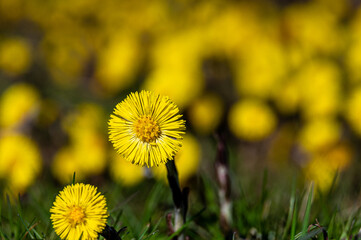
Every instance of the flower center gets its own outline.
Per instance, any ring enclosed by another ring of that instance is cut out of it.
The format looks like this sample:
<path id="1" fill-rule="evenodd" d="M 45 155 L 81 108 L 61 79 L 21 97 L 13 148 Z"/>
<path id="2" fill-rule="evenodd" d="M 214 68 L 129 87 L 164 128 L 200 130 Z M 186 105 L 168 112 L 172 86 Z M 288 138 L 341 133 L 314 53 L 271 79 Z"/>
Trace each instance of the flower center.
<path id="1" fill-rule="evenodd" d="M 147 115 L 138 119 L 134 124 L 134 131 L 136 135 L 141 141 L 146 142 L 148 143 L 153 142 L 160 136 L 161 132 L 159 127 L 157 123 L 148 115 Z"/>
<path id="2" fill-rule="evenodd" d="M 69 218 L 70 224 L 73 226 L 75 226 L 85 221 L 85 214 L 84 209 L 78 206 L 73 206 L 70 210 L 70 212 L 68 216 Z"/>

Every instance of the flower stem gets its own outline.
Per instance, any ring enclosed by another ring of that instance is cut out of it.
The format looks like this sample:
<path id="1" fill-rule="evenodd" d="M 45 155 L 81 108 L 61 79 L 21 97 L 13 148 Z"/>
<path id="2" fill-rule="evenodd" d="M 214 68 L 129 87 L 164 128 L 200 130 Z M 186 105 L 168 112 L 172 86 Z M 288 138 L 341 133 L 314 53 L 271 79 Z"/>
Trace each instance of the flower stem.
<path id="1" fill-rule="evenodd" d="M 189 190 L 188 188 L 184 188 L 182 192 L 179 182 L 178 174 L 174 160 L 173 160 L 166 162 L 167 173 L 167 177 L 170 188 L 171 188 L 173 200 L 175 208 L 174 217 L 174 231 L 176 232 L 182 227 L 186 220 L 186 214 L 188 206 L 188 196 Z M 181 234 L 180 234 L 177 239 L 179 240 L 183 240 L 185 235 Z"/>
<path id="2" fill-rule="evenodd" d="M 215 163 L 216 175 L 218 183 L 219 189 L 218 187 L 218 192 L 220 208 L 220 222 L 221 228 L 227 239 L 232 239 L 232 213 L 231 188 L 231 186 L 228 165 L 228 154 L 226 145 L 225 141 L 223 137 L 220 133 L 216 133 L 215 137 L 217 141 L 217 155 Z"/>
<path id="3" fill-rule="evenodd" d="M 117 231 L 112 227 L 106 224 L 105 228 L 103 230 L 100 234 L 100 235 L 109 240 L 121 240 L 119 234 L 127 228 L 125 227 L 122 228 L 118 231 Z"/>

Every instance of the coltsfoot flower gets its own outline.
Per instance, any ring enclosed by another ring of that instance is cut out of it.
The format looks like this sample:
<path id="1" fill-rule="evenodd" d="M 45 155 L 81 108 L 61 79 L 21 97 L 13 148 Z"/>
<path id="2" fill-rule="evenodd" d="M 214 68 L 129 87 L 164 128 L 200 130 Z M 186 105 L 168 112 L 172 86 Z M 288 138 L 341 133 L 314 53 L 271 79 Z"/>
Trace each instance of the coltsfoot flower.
<path id="1" fill-rule="evenodd" d="M 77 183 L 78 184 L 67 185 L 59 194 L 56 198 L 52 208 L 50 210 L 52 223 L 56 233 L 60 236 L 61 239 L 73 240 L 86 239 L 97 239 L 100 232 L 105 228 L 108 215 L 105 197 L 99 192 L 97 192 L 97 188 L 89 184 Z"/>
<path id="2" fill-rule="evenodd" d="M 115 107 L 114 111 L 109 121 L 109 138 L 117 152 L 123 156 L 128 161 L 140 166 L 147 165 L 147 167 L 158 166 L 165 163 L 169 160 L 171 160 L 181 147 L 182 136 L 185 132 L 185 120 L 181 119 L 182 115 L 180 115 L 178 107 L 167 97 L 148 91 L 144 91 L 132 93 Z"/>

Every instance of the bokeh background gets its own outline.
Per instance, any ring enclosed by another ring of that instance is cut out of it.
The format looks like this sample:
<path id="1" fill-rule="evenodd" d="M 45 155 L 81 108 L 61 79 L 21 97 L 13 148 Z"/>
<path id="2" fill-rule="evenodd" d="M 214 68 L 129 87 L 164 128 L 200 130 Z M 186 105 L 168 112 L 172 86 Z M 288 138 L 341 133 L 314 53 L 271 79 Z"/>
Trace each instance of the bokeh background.
<path id="1" fill-rule="evenodd" d="M 264 169 L 268 170 L 272 184 L 277 183 L 279 189 L 289 185 L 293 176 L 304 182 L 314 181 L 319 192 L 328 191 L 336 177 L 358 200 L 360 187 L 361 85 L 361 7 L 359 1 L 346 0 L 270 1 L 227 1 L 159 0 L 153 1 L 75 0 L 0 0 L 0 188 L 2 192 L 26 195 L 32 186 L 45 183 L 58 187 L 70 183 L 76 171 L 76 180 L 100 184 L 114 181 L 121 189 L 142 187 L 165 179 L 165 167 L 149 169 L 131 165 L 116 154 L 108 140 L 107 122 L 114 106 L 132 91 L 146 89 L 168 96 L 178 105 L 187 121 L 187 132 L 182 149 L 176 158 L 182 186 L 195 186 L 201 175 L 214 179 L 215 142 L 213 133 L 218 131 L 225 136 L 229 148 L 231 172 L 234 181 L 242 181 L 245 185 L 260 181 Z"/>

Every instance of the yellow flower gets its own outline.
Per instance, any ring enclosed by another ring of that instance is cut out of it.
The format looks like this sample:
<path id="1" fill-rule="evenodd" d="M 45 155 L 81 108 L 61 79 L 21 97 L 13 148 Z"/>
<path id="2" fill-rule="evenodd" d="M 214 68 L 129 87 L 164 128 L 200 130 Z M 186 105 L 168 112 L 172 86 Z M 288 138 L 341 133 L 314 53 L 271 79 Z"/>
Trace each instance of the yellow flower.
<path id="1" fill-rule="evenodd" d="M 77 179 L 84 179 L 89 176 L 100 174 L 102 173 L 106 166 L 106 153 L 105 142 L 102 135 L 91 130 L 84 132 L 83 136 L 80 136 L 76 139 L 71 139 L 70 145 L 68 145 L 62 148 L 55 154 L 52 165 L 52 171 L 58 180 L 64 183 L 70 179 L 75 171 L 77 175 Z"/>
<path id="2" fill-rule="evenodd" d="M 114 181 L 124 186 L 133 186 L 139 183 L 144 177 L 144 168 L 136 165 L 134 165 L 124 159 L 121 155 L 117 154 L 114 154 L 111 164 L 110 173 L 110 175 Z"/>
<path id="3" fill-rule="evenodd" d="M 52 223 L 56 233 L 60 236 L 61 239 L 75 240 L 82 239 L 97 239 L 99 234 L 105 227 L 108 215 L 107 213 L 106 198 L 99 192 L 97 192 L 97 188 L 89 184 L 77 183 L 65 187 L 56 198 L 51 209 L 50 210 Z"/>
<path id="4" fill-rule="evenodd" d="M 209 93 L 199 98 L 193 103 L 189 109 L 189 115 L 190 121 L 192 125 L 196 131 L 202 134 L 210 134 L 219 124 L 222 118 L 224 107 L 221 98 L 217 95 Z"/>
<path id="5" fill-rule="evenodd" d="M 240 95 L 253 96 L 263 98 L 269 98 L 280 84 L 287 72 L 287 66 L 284 53 L 281 44 L 272 39 L 261 36 L 256 38 L 249 43 L 239 59 L 234 63 L 235 81 L 235 86 Z"/>
<path id="6" fill-rule="evenodd" d="M 361 58 L 360 54 L 358 54 L 361 50 L 361 7 L 356 12 L 351 21 L 347 32 L 349 36 L 348 37 L 349 41 L 347 42 L 348 46 L 345 52 L 345 67 L 347 71 L 348 76 L 348 80 L 349 80 L 351 85 L 359 84 L 361 81 Z"/>
<path id="7" fill-rule="evenodd" d="M 341 127 L 339 123 L 335 120 L 331 118 L 319 118 L 307 122 L 300 132 L 299 139 L 300 144 L 308 151 L 312 152 L 316 152 L 334 144 L 340 139 L 341 135 Z"/>
<path id="8" fill-rule="evenodd" d="M 143 83 L 142 88 L 168 96 L 175 101 L 180 108 L 183 108 L 189 105 L 202 91 L 204 87 L 204 80 L 202 71 L 202 35 L 194 29 L 182 31 L 180 33 L 162 38 L 153 48 L 151 52 L 152 70 Z M 168 81 L 170 76 L 173 81 Z"/>
<path id="9" fill-rule="evenodd" d="M 344 34 L 341 33 L 341 29 L 338 17 L 334 12 L 330 11 L 324 6 L 316 1 L 310 1 L 306 4 L 290 4 L 285 10 L 283 15 L 286 31 L 288 32 L 290 40 L 293 44 L 298 44 L 303 50 L 303 52 L 313 53 L 311 54 L 320 53 L 330 55 L 337 53 L 342 49 L 344 41 Z M 322 32 L 318 30 L 322 28 Z"/>
<path id="10" fill-rule="evenodd" d="M 18 38 L 10 38 L 6 40 L 1 42 L 0 43 L 0 69 L 7 73 L 11 75 L 18 75 L 22 74 L 26 72 L 30 66 L 31 62 L 31 47 L 28 42 L 22 39 Z"/>
<path id="11" fill-rule="evenodd" d="M 229 127 L 232 132 L 238 137 L 246 140 L 253 141 L 257 141 L 263 139 L 269 135 L 274 129 L 276 125 L 276 116 L 268 106 L 262 102 L 258 100 L 253 100 L 249 99 L 247 100 L 243 100 L 238 102 L 231 107 L 230 112 L 228 117 Z"/>
<path id="12" fill-rule="evenodd" d="M 126 160 L 138 165 L 156 166 L 163 164 L 172 159 L 181 146 L 181 140 L 185 130 L 185 121 L 181 119 L 182 115 L 180 115 L 178 107 L 167 97 L 144 90 L 139 93 L 138 92 L 132 93 L 124 100 L 117 104 L 109 121 L 109 138 L 117 152 L 123 156 Z"/>
<path id="13" fill-rule="evenodd" d="M 65 147 L 64 147 L 57 151 L 54 157 L 52 162 L 51 169 L 53 175 L 56 179 L 62 183 L 66 183 L 70 182 L 73 176 L 74 172 L 76 172 L 76 179 L 81 180 L 85 179 L 85 175 L 86 175 L 82 170 L 81 166 L 79 166 L 79 162 L 77 158 L 74 150 L 73 147 L 67 147 L 69 146 Z M 83 165 L 85 165 L 84 163 L 83 161 Z"/>
<path id="14" fill-rule="evenodd" d="M 106 154 L 106 142 L 104 139 L 103 133 L 101 130 L 101 123 L 104 119 L 104 114 L 102 110 L 98 105 L 89 103 L 83 103 L 79 105 L 63 119 L 62 124 L 63 129 L 69 134 L 69 144 L 57 152 L 52 163 L 52 170 L 57 179 L 63 182 L 67 182 L 74 171 L 77 173 L 77 179 L 83 179 L 89 176 L 102 173 L 106 166 L 107 161 Z"/>
<path id="15" fill-rule="evenodd" d="M 108 45 L 104 46 L 99 50 L 99 54 L 96 65 L 96 71 L 95 73 L 97 81 L 106 93 L 115 93 L 127 87 L 133 83 L 135 79 L 136 71 L 140 62 L 141 55 L 139 49 L 136 37 L 131 34 L 127 33 L 122 33 L 112 37 L 109 41 Z"/>
<path id="16" fill-rule="evenodd" d="M 303 65 L 303 66 L 294 77 L 297 82 L 300 98 L 300 106 L 302 114 L 306 119 L 321 117 L 326 117 L 334 115 L 338 113 L 340 109 L 340 104 L 342 101 L 342 90 L 341 73 L 338 65 L 331 61 L 318 59 L 314 59 Z"/>
<path id="17" fill-rule="evenodd" d="M 349 93 L 349 96 L 345 106 L 345 114 L 348 121 L 350 125 L 354 132 L 360 136 L 361 134 L 361 116 L 360 112 L 361 106 L 361 87 L 358 87 L 354 89 Z"/>
<path id="18" fill-rule="evenodd" d="M 310 180 L 315 182 L 316 186 L 321 192 L 325 192 L 328 191 L 331 186 L 336 173 L 337 173 L 337 169 L 332 168 L 327 160 L 319 156 L 316 156 L 308 163 L 304 170 L 304 172 L 306 179 Z"/>
<path id="19" fill-rule="evenodd" d="M 35 88 L 30 85 L 23 83 L 15 84 L 6 89 L 2 95 L 0 99 L 0 126 L 9 128 L 13 128 L 17 127 L 23 123 L 27 120 L 35 117 L 39 111 L 40 103 L 40 98 L 38 93 Z"/>
<path id="20" fill-rule="evenodd" d="M 43 39 L 40 47 L 47 67 L 50 73 L 52 80 L 61 87 L 72 87 L 77 86 L 85 69 L 85 64 L 89 57 L 89 50 L 81 37 L 79 36 L 78 31 L 68 29 L 66 34 L 62 31 L 49 31 Z"/>
<path id="21" fill-rule="evenodd" d="M 38 148 L 33 141 L 27 137 L 23 135 L 17 134 L 11 134 L 9 135 L 1 136 L 0 141 L 0 179 L 5 179 L 5 184 L 14 195 L 24 192 L 28 186 L 32 184 L 39 173 L 41 169 L 41 158 L 40 153 Z M 21 151 L 19 151 L 19 146 L 21 147 Z"/>
<path id="22" fill-rule="evenodd" d="M 279 88 L 274 92 L 273 96 L 279 110 L 283 113 L 288 114 L 295 113 L 297 110 L 300 104 L 300 95 L 299 86 L 298 82 L 292 79 L 290 79 L 279 86 Z"/>
<path id="23" fill-rule="evenodd" d="M 306 178 L 315 182 L 318 188 L 323 192 L 327 191 L 332 185 L 333 180 L 337 172 L 341 172 L 351 165 L 352 161 L 353 154 L 352 150 L 348 144 L 342 143 L 328 149 L 322 153 L 314 154 L 303 170 Z"/>

